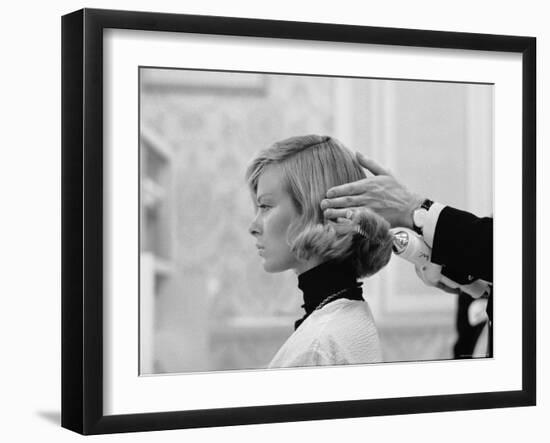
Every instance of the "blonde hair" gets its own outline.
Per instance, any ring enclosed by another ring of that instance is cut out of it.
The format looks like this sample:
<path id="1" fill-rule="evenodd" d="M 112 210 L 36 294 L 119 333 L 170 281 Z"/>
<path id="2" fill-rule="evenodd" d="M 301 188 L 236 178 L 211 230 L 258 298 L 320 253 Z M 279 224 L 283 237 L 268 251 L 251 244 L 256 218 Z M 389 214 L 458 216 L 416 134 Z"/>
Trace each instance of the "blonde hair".
<path id="1" fill-rule="evenodd" d="M 391 256 L 392 237 L 389 232 L 389 225 L 384 219 L 368 209 L 359 212 L 357 224 L 350 224 L 348 229 L 336 231 L 333 226 L 324 219 L 320 204 L 325 197 L 327 190 L 332 187 L 365 178 L 365 173 L 351 152 L 339 141 L 329 136 L 308 135 L 289 138 L 276 143 L 256 156 L 247 169 L 246 178 L 251 191 L 256 195 L 259 177 L 268 165 L 278 165 L 282 171 L 285 189 L 290 195 L 300 216 L 289 226 L 287 241 L 297 258 L 306 260 L 312 257 L 319 257 L 326 260 L 334 259 L 341 260 L 351 258 L 358 277 L 365 277 L 375 273 L 387 264 Z"/>

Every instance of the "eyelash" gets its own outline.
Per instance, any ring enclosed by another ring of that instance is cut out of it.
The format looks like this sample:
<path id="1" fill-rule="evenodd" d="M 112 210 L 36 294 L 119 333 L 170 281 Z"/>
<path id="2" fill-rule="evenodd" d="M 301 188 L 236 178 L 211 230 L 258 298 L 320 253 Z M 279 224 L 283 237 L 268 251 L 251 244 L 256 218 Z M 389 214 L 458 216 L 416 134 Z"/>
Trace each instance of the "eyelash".
<path id="1" fill-rule="evenodd" d="M 261 212 L 264 212 L 270 208 L 272 208 L 269 205 L 262 204 L 258 205 L 258 207 Z"/>

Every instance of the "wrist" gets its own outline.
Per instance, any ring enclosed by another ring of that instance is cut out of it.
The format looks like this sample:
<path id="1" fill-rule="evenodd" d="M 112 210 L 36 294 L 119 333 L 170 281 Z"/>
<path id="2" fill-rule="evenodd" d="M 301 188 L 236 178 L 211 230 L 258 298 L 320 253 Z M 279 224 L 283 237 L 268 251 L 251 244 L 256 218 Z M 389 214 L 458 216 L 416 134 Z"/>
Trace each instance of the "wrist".
<path id="1" fill-rule="evenodd" d="M 424 199 L 420 207 L 419 207 L 413 211 L 413 230 L 418 234 L 422 236 L 425 234 L 424 229 L 428 223 L 429 219 L 429 214 L 431 209 L 434 202 L 429 199 Z"/>
<path id="2" fill-rule="evenodd" d="M 418 195 L 414 195 L 407 209 L 403 222 L 402 226 L 411 229 L 415 230 L 414 216 L 414 212 L 419 209 L 422 205 L 426 198 Z"/>

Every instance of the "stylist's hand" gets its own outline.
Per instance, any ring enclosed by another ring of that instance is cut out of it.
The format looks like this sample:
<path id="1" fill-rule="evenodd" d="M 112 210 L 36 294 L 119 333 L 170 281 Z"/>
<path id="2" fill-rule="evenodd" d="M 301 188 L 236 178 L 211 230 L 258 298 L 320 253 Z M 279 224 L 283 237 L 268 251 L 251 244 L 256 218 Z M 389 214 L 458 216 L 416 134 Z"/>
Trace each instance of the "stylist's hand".
<path id="1" fill-rule="evenodd" d="M 335 219 L 346 216 L 346 210 L 365 207 L 369 208 L 383 217 L 390 223 L 391 227 L 405 227 L 412 228 L 412 212 L 422 204 L 423 198 L 409 191 L 392 176 L 389 172 L 372 160 L 365 157 L 358 152 L 356 156 L 359 163 L 374 176 L 354 182 L 334 187 L 327 191 L 327 198 L 321 202 L 321 207 L 324 211 L 325 219 Z"/>

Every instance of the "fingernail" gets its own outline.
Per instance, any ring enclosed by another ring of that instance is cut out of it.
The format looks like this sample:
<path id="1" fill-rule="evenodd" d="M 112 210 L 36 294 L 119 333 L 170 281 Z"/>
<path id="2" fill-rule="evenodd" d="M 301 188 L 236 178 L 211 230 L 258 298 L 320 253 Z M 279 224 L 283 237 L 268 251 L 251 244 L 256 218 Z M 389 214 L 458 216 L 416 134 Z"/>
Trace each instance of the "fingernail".
<path id="1" fill-rule="evenodd" d="M 323 209 L 323 210 L 328 208 L 328 201 L 326 200 L 322 200 L 321 203 L 321 209 Z"/>
<path id="2" fill-rule="evenodd" d="M 349 209 L 346 213 L 346 218 L 351 219 L 353 214 L 354 213 L 350 210 Z"/>

